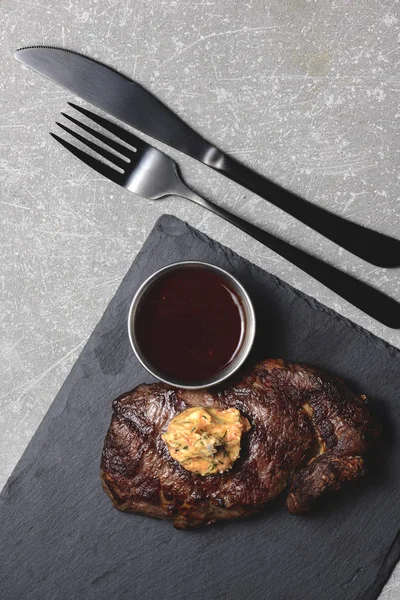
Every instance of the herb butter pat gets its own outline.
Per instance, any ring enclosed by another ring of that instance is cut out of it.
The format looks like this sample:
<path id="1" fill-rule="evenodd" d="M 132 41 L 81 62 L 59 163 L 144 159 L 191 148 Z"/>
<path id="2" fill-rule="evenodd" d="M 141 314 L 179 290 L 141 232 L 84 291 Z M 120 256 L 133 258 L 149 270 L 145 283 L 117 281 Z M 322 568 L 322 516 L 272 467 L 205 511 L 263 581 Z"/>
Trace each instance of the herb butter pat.
<path id="1" fill-rule="evenodd" d="M 230 470 L 240 454 L 241 435 L 251 429 L 249 421 L 235 408 L 221 409 L 201 407 L 193 407 L 185 410 L 172 419 L 165 434 L 162 435 L 172 457 L 176 460 L 187 470 L 203 476 L 212 475 Z"/>

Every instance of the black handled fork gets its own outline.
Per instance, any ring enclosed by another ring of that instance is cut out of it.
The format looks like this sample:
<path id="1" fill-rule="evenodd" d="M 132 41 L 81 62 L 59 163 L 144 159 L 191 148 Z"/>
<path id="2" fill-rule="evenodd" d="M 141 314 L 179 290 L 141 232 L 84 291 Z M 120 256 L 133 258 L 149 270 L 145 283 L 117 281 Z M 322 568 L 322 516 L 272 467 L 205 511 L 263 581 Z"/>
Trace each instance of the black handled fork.
<path id="1" fill-rule="evenodd" d="M 69 102 L 70 106 L 118 138 L 118 142 L 69 115 L 62 113 L 64 117 L 88 134 L 105 145 L 107 149 L 61 123 L 56 123 L 59 127 L 110 163 L 108 165 L 55 134 L 50 133 L 57 141 L 83 162 L 115 183 L 143 197 L 153 200 L 157 200 L 169 195 L 181 196 L 205 208 L 239 228 L 316 279 L 346 300 L 387 326 L 400 329 L 400 304 L 380 291 L 327 263 L 297 248 L 205 199 L 196 193 L 185 184 L 179 175 L 176 163 L 164 153 L 107 119 Z"/>

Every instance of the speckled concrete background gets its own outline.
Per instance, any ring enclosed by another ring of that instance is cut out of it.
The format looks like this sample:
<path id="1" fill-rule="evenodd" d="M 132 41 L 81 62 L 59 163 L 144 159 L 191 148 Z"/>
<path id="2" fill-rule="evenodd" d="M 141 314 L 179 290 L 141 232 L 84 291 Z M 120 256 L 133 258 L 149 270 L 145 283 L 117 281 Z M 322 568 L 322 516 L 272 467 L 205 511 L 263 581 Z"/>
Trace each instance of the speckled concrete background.
<path id="1" fill-rule="evenodd" d="M 214 143 L 308 199 L 360 223 L 398 237 L 400 233 L 399 176 L 400 7 L 398 1 L 304 0 L 52 0 L 0 0 L 1 79 L 0 92 L 1 271 L 0 456 L 1 461 L 0 486 L 4 484 L 88 337 L 159 214 L 171 212 L 400 348 L 400 333 L 380 325 L 247 236 L 198 207 L 174 198 L 154 204 L 136 197 L 97 176 L 55 144 L 48 134 L 71 94 L 19 65 L 12 56 L 17 47 L 38 44 L 60 45 L 97 57 L 144 84 Z M 186 179 L 201 193 L 257 224 L 351 272 L 400 299 L 399 271 L 374 268 L 344 251 L 265 202 L 189 158 L 170 151 L 178 159 Z M 400 569 L 381 595 L 386 600 L 400 598 Z"/>

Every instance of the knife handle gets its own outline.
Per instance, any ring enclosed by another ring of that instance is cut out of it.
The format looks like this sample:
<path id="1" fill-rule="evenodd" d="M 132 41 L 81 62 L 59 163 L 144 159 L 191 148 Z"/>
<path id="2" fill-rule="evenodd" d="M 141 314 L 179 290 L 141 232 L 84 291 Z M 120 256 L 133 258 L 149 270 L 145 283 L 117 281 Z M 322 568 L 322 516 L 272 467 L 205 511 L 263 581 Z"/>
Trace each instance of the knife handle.
<path id="1" fill-rule="evenodd" d="M 400 328 L 400 304 L 396 301 L 378 290 L 316 257 L 282 240 L 203 198 L 185 186 L 178 194 L 200 205 L 226 220 L 310 275 L 324 285 L 358 308 L 390 328 Z"/>
<path id="2" fill-rule="evenodd" d="M 363 259 L 375 265 L 383 267 L 400 267 L 400 241 L 357 224 L 315 205 L 274 183 L 228 155 L 223 154 L 217 164 L 213 165 L 214 169 L 258 195 L 262 197 L 342 247 Z"/>

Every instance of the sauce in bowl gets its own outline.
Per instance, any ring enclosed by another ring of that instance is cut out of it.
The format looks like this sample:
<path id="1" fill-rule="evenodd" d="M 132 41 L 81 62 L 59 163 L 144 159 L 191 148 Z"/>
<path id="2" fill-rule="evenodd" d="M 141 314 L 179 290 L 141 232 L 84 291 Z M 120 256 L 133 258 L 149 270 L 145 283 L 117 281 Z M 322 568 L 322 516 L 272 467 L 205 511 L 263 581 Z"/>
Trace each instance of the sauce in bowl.
<path id="1" fill-rule="evenodd" d="M 134 319 L 134 333 L 136 344 L 145 363 L 151 366 L 151 370 L 167 381 L 178 381 L 189 386 L 212 379 L 225 370 L 240 354 L 246 330 L 246 314 L 240 296 L 221 271 L 208 268 L 199 264 L 185 264 L 164 272 L 154 281 L 139 299 Z"/>

